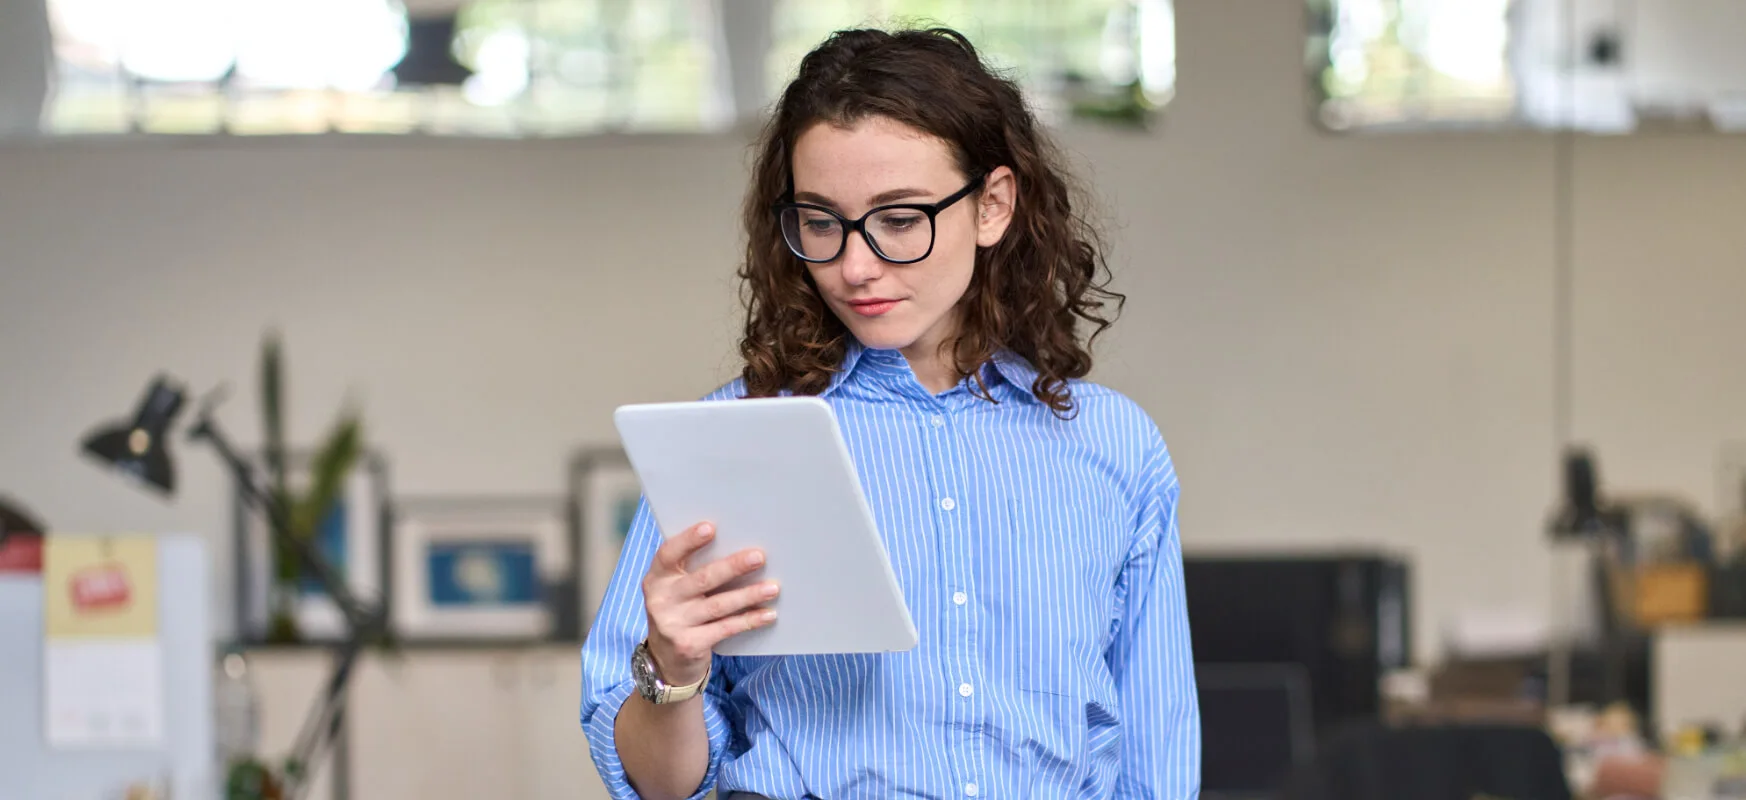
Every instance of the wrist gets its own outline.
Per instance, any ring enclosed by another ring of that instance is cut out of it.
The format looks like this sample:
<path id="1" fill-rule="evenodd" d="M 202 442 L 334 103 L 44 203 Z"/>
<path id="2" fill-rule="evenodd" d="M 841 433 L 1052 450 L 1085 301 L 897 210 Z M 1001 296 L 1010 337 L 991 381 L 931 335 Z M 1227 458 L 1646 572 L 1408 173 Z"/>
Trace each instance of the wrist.
<path id="1" fill-rule="evenodd" d="M 711 662 L 707 660 L 693 663 L 686 663 L 674 656 L 663 656 L 658 649 L 651 644 L 649 648 L 649 657 L 656 676 L 665 683 L 674 686 L 686 686 L 701 682 L 707 675 Z"/>
<path id="2" fill-rule="evenodd" d="M 705 661 L 700 670 L 684 670 L 677 674 L 664 670 L 656 658 L 649 640 L 645 639 L 633 651 L 631 659 L 632 674 L 638 693 L 646 700 L 656 705 L 679 703 L 701 694 L 710 672 L 711 662 Z"/>

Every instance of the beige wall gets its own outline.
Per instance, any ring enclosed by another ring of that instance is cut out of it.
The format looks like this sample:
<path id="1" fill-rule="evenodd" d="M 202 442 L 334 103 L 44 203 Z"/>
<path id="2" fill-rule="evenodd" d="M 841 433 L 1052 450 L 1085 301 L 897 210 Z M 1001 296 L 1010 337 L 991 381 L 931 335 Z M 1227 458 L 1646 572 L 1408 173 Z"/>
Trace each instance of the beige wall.
<path id="1" fill-rule="evenodd" d="M 64 529 L 196 530 L 212 535 L 215 559 L 229 558 L 221 477 L 210 453 L 183 448 L 184 493 L 171 505 L 135 492 L 78 460 L 75 441 L 93 421 L 125 413 L 155 369 L 169 369 L 200 388 L 229 380 L 237 390 L 223 418 L 244 441 L 257 436 L 252 369 L 261 328 L 275 322 L 288 334 L 294 435 L 313 438 L 348 391 L 366 406 L 372 440 L 389 454 L 398 492 L 560 492 L 565 455 L 577 444 L 611 440 L 610 409 L 624 401 L 692 398 L 733 370 L 735 216 L 746 156 L 743 140 L 679 137 L 547 143 L 245 141 L 11 146 L 0 153 L 0 485 Z M 1553 145 L 1535 135 L 1330 138 L 1305 123 L 1299 13 L 1293 2 L 1179 0 L 1182 92 L 1155 136 L 1074 129 L 1065 135 L 1114 213 L 1118 287 L 1132 296 L 1096 377 L 1134 396 L 1156 417 L 1173 446 L 1184 484 L 1183 535 L 1190 549 L 1388 545 L 1415 559 L 1421 653 L 1435 654 L 1434 625 L 1456 608 L 1547 604 L 1541 524 L 1557 490 L 1553 404 Z M 1581 142 L 1577 158 L 1574 428 L 1599 445 L 1608 484 L 1669 488 L 1712 499 L 1711 462 L 1721 439 L 1746 436 L 1746 232 L 1746 138 L 1644 137 Z M 229 578 L 219 578 L 214 605 L 228 603 Z"/>

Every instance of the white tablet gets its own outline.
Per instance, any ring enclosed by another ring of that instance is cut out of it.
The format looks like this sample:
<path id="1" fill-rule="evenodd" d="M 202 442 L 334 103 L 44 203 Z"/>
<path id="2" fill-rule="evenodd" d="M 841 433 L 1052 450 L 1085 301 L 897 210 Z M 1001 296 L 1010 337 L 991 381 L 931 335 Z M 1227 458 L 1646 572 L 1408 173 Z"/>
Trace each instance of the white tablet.
<path id="1" fill-rule="evenodd" d="M 616 409 L 615 424 L 663 536 L 676 536 L 700 521 L 716 526 L 716 538 L 692 559 L 698 565 L 752 546 L 764 550 L 767 564 L 749 580 L 775 579 L 783 589 L 772 605 L 779 615 L 772 625 L 727 639 L 715 648 L 721 655 L 783 655 L 906 651 L 916 646 L 919 638 L 831 407 L 816 396 L 629 405 Z"/>

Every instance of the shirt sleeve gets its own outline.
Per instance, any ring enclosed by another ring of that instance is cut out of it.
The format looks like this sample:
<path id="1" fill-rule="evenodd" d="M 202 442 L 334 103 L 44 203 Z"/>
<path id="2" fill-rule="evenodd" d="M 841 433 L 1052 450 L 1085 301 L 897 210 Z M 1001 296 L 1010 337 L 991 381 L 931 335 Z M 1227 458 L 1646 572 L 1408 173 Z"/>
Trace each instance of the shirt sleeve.
<path id="1" fill-rule="evenodd" d="M 618 800 L 637 800 L 638 796 L 630 784 L 616 747 L 615 728 L 617 713 L 636 690 L 630 667 L 631 652 L 648 634 L 641 584 L 662 539 L 645 500 L 641 505 L 626 536 L 619 561 L 581 652 L 581 696 L 580 719 L 595 765 L 611 798 Z M 700 800 L 715 786 L 731 728 L 723 711 L 725 700 L 725 681 L 718 661 L 703 695 L 703 712 L 709 740 L 709 760 L 706 773 L 692 800 Z"/>
<path id="2" fill-rule="evenodd" d="M 1176 513 L 1180 488 L 1167 450 L 1161 440 L 1155 443 L 1148 465 L 1137 536 L 1120 579 L 1121 602 L 1108 658 L 1119 694 L 1124 719 L 1123 766 L 1113 797 L 1126 799 L 1189 800 L 1200 796 L 1201 732 Z"/>

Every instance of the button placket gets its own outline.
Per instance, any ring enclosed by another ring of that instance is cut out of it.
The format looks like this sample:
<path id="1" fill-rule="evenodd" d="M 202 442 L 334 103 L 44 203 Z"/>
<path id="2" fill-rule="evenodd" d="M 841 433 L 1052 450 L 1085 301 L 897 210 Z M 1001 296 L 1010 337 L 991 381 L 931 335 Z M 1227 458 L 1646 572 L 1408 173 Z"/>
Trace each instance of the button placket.
<path id="1" fill-rule="evenodd" d="M 970 573 L 973 556 L 973 533 L 970 528 L 976 513 L 970 506 L 961 505 L 968 485 L 963 450 L 944 407 L 923 408 L 920 430 L 936 462 L 933 503 L 941 554 L 941 578 L 953 603 L 942 607 L 946 635 L 942 661 L 955 696 L 947 714 L 960 724 L 961 738 L 953 744 L 955 771 L 967 796 L 977 797 L 976 779 L 985 759 L 979 724 L 982 702 L 976 697 L 979 679 L 975 643 L 976 622 L 969 605 Z"/>

